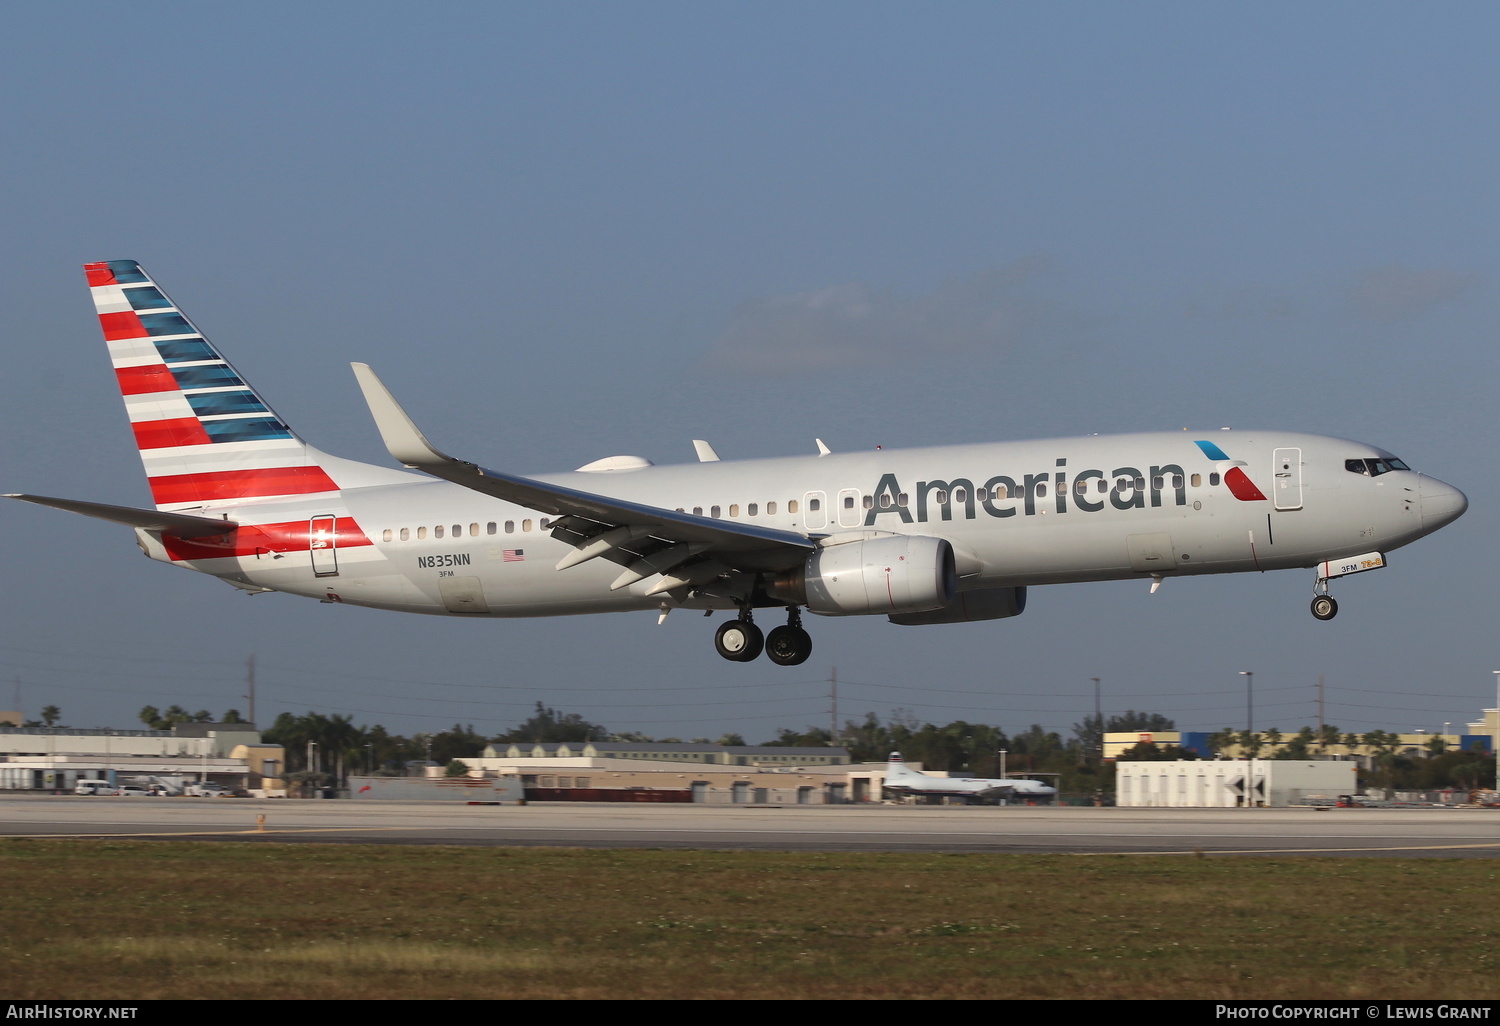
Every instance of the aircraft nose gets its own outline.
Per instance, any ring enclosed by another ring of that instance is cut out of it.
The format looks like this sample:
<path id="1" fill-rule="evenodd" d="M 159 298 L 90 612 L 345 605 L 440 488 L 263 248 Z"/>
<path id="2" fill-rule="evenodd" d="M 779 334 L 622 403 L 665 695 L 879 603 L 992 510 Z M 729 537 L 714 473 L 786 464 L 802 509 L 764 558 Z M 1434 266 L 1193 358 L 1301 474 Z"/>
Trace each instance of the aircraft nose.
<path id="1" fill-rule="evenodd" d="M 1419 486 L 1422 526 L 1425 531 L 1434 531 L 1454 521 L 1468 509 L 1468 499 L 1459 489 L 1433 478 L 1422 477 Z"/>

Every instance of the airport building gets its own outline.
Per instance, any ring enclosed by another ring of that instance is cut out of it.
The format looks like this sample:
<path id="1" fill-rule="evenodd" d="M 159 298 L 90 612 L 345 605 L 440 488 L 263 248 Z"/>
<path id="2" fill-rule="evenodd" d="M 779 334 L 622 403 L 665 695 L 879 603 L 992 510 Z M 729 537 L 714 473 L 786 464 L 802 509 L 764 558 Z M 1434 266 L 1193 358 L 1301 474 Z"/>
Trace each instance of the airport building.
<path id="1" fill-rule="evenodd" d="M 1259 806 L 1280 807 L 1326 801 L 1357 792 L 1356 763 L 1350 760 L 1302 761 L 1279 759 L 1212 760 L 1116 762 L 1116 805 L 1123 807 L 1194 807 L 1201 808 Z"/>
<path id="2" fill-rule="evenodd" d="M 773 746 L 725 746 L 690 743 L 597 743 L 570 745 L 489 746 L 485 752 L 505 751 L 463 761 L 472 774 L 518 780 L 530 800 L 681 801 L 714 804 L 846 804 L 880 800 L 885 764 L 851 764 L 848 751 L 841 748 L 780 748 Z"/>
<path id="3" fill-rule="evenodd" d="M 1201 759 L 1225 758 L 1234 759 L 1251 757 L 1268 759 L 1287 752 L 1299 732 L 1257 731 L 1263 743 L 1253 754 L 1236 742 L 1219 748 L 1217 755 L 1211 743 L 1214 733 L 1178 731 L 1142 731 L 1106 732 L 1103 738 L 1103 756 L 1109 760 L 1117 759 L 1138 744 L 1149 744 L 1159 749 L 1179 747 Z M 1433 754 L 1435 748 L 1439 751 L 1478 751 L 1487 753 L 1492 750 L 1493 733 L 1485 723 L 1493 724 L 1493 710 L 1485 710 L 1490 720 L 1469 724 L 1469 733 L 1451 734 L 1417 732 L 1395 735 L 1397 754 L 1424 756 Z M 1382 750 L 1364 743 L 1345 744 L 1343 734 L 1338 742 L 1325 745 L 1316 741 L 1309 743 L 1309 754 L 1314 758 L 1345 758 L 1368 759 Z M 1277 741 L 1266 740 L 1273 735 Z"/>
<path id="4" fill-rule="evenodd" d="M 744 767 L 773 767 L 792 766 L 819 767 L 848 765 L 852 759 L 846 749 L 835 747 L 728 746 L 703 742 L 622 742 L 586 741 L 557 743 L 499 743 L 488 745 L 480 755 L 484 758 L 524 759 L 570 758 L 605 758 Z"/>
<path id="5" fill-rule="evenodd" d="M 263 743 L 254 724 L 186 723 L 169 730 L 48 727 L 0 727 L 0 790 L 72 791 L 81 780 L 103 780 L 111 785 L 134 784 L 175 793 L 191 782 L 209 782 L 259 795 L 284 794 L 282 747 Z"/>

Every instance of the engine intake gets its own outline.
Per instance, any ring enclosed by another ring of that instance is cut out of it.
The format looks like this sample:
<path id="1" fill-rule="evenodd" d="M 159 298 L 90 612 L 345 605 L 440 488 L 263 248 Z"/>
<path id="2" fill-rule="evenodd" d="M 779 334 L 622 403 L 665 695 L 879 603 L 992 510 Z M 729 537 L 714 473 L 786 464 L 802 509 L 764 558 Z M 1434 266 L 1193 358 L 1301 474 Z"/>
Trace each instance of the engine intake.
<path id="1" fill-rule="evenodd" d="M 813 612 L 826 615 L 853 615 L 875 613 L 913 613 L 944 608 L 955 598 L 957 580 L 953 550 L 946 540 L 919 536 L 892 536 L 825 546 L 810 554 L 801 568 L 778 575 L 767 587 L 768 594 L 779 600 L 805 606 Z"/>

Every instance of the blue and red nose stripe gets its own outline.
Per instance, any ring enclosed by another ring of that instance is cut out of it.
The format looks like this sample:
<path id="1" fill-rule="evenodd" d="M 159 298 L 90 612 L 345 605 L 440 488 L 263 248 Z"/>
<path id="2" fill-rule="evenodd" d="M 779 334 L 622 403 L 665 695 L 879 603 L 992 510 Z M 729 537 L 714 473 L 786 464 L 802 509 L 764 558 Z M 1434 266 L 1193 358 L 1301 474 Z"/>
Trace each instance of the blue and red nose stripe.
<path id="1" fill-rule="evenodd" d="M 1263 501 L 1267 498 L 1239 466 L 1227 468 L 1224 474 L 1224 482 L 1234 497 L 1241 501 Z M 1219 447 L 1211 441 L 1197 439 L 1194 444 L 1210 459 L 1216 461 L 1229 461 L 1230 457 Z"/>

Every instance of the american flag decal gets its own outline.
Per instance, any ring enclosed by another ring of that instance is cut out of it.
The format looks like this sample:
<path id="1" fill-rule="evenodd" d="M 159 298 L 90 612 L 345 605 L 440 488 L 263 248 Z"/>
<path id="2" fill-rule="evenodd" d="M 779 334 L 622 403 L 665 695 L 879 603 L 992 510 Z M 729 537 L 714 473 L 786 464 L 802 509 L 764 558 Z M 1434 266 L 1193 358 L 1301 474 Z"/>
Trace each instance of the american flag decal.
<path id="1" fill-rule="evenodd" d="M 513 562 L 524 561 L 524 550 L 520 549 L 504 549 L 502 552 L 502 558 L 504 562 Z"/>

